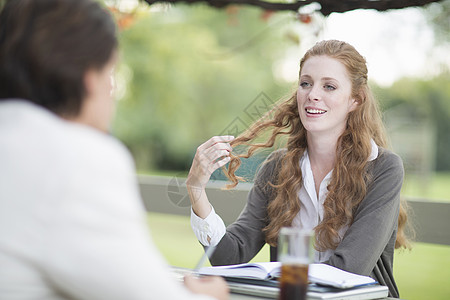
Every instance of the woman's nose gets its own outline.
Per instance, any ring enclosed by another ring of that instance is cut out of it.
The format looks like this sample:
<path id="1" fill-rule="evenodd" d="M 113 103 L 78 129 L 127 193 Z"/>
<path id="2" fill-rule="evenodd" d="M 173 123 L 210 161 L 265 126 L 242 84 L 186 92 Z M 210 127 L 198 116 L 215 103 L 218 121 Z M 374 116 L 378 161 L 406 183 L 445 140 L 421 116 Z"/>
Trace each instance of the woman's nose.
<path id="1" fill-rule="evenodd" d="M 310 90 L 309 94 L 308 95 L 308 100 L 313 101 L 319 101 L 321 98 L 320 94 L 320 90 L 315 86 L 313 86 Z"/>

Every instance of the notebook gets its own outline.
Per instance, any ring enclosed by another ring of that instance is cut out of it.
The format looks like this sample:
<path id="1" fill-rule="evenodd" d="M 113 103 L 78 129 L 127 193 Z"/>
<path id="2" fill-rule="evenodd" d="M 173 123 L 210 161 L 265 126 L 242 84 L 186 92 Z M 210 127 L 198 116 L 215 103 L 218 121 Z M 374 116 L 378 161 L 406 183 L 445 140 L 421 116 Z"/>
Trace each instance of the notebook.
<path id="1" fill-rule="evenodd" d="M 223 266 L 205 267 L 199 269 L 199 274 L 204 275 L 216 275 L 226 277 L 248 278 L 257 279 L 268 279 L 278 277 L 281 275 L 281 262 L 258 262 L 256 263 L 249 263 L 234 265 Z M 315 263 L 317 264 L 309 264 L 308 278 L 310 282 L 317 283 L 323 285 L 327 285 L 339 288 L 349 288 L 364 285 L 375 284 L 376 282 L 373 278 L 351 273 L 326 264 Z"/>
<path id="2" fill-rule="evenodd" d="M 315 284 L 311 284 L 308 286 L 307 297 L 308 300 L 364 300 L 384 298 L 388 296 L 388 288 L 377 284 L 355 287 L 347 289 L 343 289 L 317 285 Z M 236 278 L 226 278 L 231 292 L 233 293 L 263 297 L 273 299 L 277 299 L 279 292 L 278 282 L 275 280 L 260 280 Z"/>

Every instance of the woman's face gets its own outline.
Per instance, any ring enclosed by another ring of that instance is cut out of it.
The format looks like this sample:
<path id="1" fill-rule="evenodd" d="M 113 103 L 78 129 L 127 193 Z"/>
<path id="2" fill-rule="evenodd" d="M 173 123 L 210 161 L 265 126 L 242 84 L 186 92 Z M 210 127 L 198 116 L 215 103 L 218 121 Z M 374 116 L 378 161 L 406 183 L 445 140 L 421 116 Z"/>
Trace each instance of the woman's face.
<path id="1" fill-rule="evenodd" d="M 351 82 L 347 74 L 346 68 L 339 60 L 326 56 L 312 56 L 306 60 L 301 71 L 300 78 L 300 83 L 297 92 L 297 101 L 300 118 L 305 129 L 313 136 L 318 134 L 339 137 L 345 129 L 347 120 L 348 113 L 357 107 L 357 102 L 351 97 Z"/>
<path id="2" fill-rule="evenodd" d="M 82 112 L 79 119 L 82 123 L 104 131 L 108 131 L 115 110 L 115 106 L 113 94 L 114 84 L 114 72 L 117 61 L 118 54 L 115 51 L 107 64 L 99 69 L 90 69 L 85 76 L 85 82 L 87 93 L 86 99 L 84 99 L 83 104 Z"/>

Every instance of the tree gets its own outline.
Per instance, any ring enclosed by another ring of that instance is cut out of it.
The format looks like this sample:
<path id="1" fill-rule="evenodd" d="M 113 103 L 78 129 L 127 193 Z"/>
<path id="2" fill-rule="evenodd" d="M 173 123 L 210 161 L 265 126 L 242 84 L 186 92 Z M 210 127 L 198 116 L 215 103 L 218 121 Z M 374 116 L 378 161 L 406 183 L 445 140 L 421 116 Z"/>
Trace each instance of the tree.
<path id="1" fill-rule="evenodd" d="M 430 79 L 411 79 L 405 78 L 395 83 L 390 88 L 375 88 L 376 93 L 382 101 L 385 113 L 398 107 L 409 117 L 410 121 L 416 124 L 420 122 L 431 124 L 435 131 L 436 138 L 435 152 L 430 155 L 436 158 L 433 164 L 437 171 L 450 171 L 450 157 L 448 149 L 450 148 L 450 100 L 450 84 L 450 73 L 447 72 Z M 420 143 L 425 141 L 415 141 Z"/>
<path id="2" fill-rule="evenodd" d="M 286 1 L 273 1 L 251 0 L 143 0 L 151 5 L 158 2 L 177 3 L 192 3 L 199 2 L 206 3 L 214 7 L 222 8 L 230 5 L 234 5 L 238 4 L 243 5 L 250 5 L 273 11 L 293 11 L 297 12 L 300 8 L 317 2 L 320 6 L 319 11 L 325 16 L 326 16 L 333 12 L 344 12 L 356 9 L 364 8 L 365 9 L 375 9 L 381 11 L 385 11 L 391 9 L 397 9 L 414 6 L 423 6 L 430 3 L 440 1 L 438 0 L 411 0 L 407 1 L 399 0 L 380 0 L 376 1 L 370 0 L 343 0 L 339 1 L 333 0 L 301 0 L 285 2 Z"/>
<path id="3" fill-rule="evenodd" d="M 285 85 L 281 87 L 273 77 L 272 64 L 285 51 L 287 41 L 283 36 L 283 26 L 270 27 L 260 16 L 260 10 L 255 8 L 243 8 L 233 12 L 223 10 L 219 11 L 205 6 L 178 6 L 165 13 L 145 12 L 136 18 L 134 25 L 121 33 L 121 41 L 123 64 L 119 69 L 118 81 L 120 86 L 126 86 L 123 97 L 119 101 L 116 121 L 113 128 L 114 133 L 129 147 L 135 158 L 139 169 L 160 169 L 187 170 L 197 146 L 211 136 L 224 133 L 233 121 L 238 118 L 248 126 L 249 119 L 244 111 L 260 95 L 269 95 L 266 100 L 275 99 L 290 88 Z M 272 21 L 282 25 L 285 18 L 282 14 Z M 262 26 L 267 28 L 262 35 L 258 36 Z"/>

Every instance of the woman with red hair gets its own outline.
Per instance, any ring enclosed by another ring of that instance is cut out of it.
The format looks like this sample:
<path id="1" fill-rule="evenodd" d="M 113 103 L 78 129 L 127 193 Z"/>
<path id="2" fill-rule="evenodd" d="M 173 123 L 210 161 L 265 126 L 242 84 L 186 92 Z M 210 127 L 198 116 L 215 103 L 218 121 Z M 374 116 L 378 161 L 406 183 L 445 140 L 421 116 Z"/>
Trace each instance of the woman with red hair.
<path id="1" fill-rule="evenodd" d="M 406 212 L 400 198 L 404 172 L 401 159 L 386 148 L 386 138 L 378 106 L 368 85 L 366 61 L 353 46 L 341 41 L 329 40 L 320 42 L 308 50 L 300 62 L 299 82 L 296 92 L 287 100 L 279 102 L 267 115 L 256 122 L 245 132 L 236 138 L 229 136 L 214 137 L 198 147 L 186 184 L 190 195 L 192 206 L 191 222 L 195 233 L 204 246 L 217 246 L 210 262 L 216 265 L 243 263 L 250 261 L 267 242 L 271 247 L 271 260 L 275 260 L 278 234 L 282 226 L 293 226 L 316 231 L 315 260 L 355 273 L 373 277 L 381 284 L 389 287 L 391 297 L 398 297 L 398 291 L 392 274 L 394 248 L 408 246 L 403 230 L 406 219 Z M 234 173 L 240 164 L 240 157 L 249 158 L 257 149 L 273 147 L 278 138 L 285 136 L 285 148 L 274 151 L 266 160 L 256 175 L 254 185 L 249 194 L 247 204 L 237 221 L 226 228 L 210 204 L 204 189 L 213 171 L 229 163 L 227 174 L 235 187 L 239 179 Z M 233 155 L 233 147 L 246 144 L 249 148 L 245 154 Z M 270 134 L 265 142 L 256 144 L 255 140 L 269 130 Z"/>

